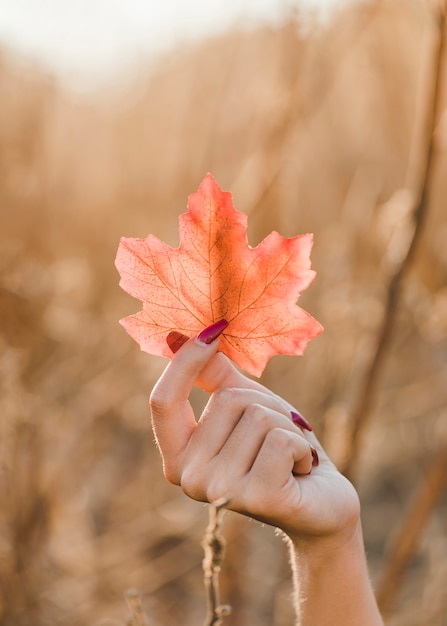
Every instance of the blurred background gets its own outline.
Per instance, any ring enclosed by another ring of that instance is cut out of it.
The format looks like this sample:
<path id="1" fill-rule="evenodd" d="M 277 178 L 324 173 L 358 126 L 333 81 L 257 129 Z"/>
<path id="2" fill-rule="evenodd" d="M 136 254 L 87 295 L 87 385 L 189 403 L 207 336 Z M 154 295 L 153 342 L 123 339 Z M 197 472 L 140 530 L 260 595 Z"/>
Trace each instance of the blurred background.
<path id="1" fill-rule="evenodd" d="M 447 447 L 447 168 L 444 64 L 441 68 L 434 128 L 420 124 L 433 98 L 439 31 L 431 3 L 420 0 L 372 0 L 368 2 L 175 2 L 2 0 L 0 12 L 0 626 L 123 625 L 130 619 L 123 594 L 138 588 L 150 625 L 202 624 L 205 612 L 200 543 L 208 520 L 207 509 L 165 483 L 149 427 L 148 394 L 166 362 L 142 353 L 117 322 L 140 308 L 139 303 L 120 291 L 114 261 L 119 237 L 155 235 L 177 246 L 177 219 L 206 172 L 211 170 L 222 189 L 232 190 L 236 207 L 249 215 L 249 241 L 254 246 L 274 228 L 285 236 L 314 232 L 313 266 L 319 274 L 299 302 L 325 326 L 325 332 L 310 344 L 304 358 L 274 357 L 261 380 L 298 407 L 309 419 L 334 460 L 343 468 L 355 457 L 350 473 L 361 495 L 366 544 L 372 577 L 392 626 L 447 626 L 447 499 L 445 491 Z M 294 623 L 286 548 L 273 529 L 227 513 L 223 529 L 229 546 L 221 577 L 222 599 L 234 607 L 227 624 L 284 626 Z M 424 219 L 414 226 L 411 203 L 425 183 Z M 357 410 L 368 418 L 358 439 L 351 438 Z M 427 139 L 435 129 L 428 177 L 423 176 Z M 400 562 L 395 547 L 398 536 L 406 538 L 406 556 Z M 410 260 L 405 257 L 416 231 L 418 241 Z M 383 600 L 384 588 L 392 590 L 391 599 Z"/>

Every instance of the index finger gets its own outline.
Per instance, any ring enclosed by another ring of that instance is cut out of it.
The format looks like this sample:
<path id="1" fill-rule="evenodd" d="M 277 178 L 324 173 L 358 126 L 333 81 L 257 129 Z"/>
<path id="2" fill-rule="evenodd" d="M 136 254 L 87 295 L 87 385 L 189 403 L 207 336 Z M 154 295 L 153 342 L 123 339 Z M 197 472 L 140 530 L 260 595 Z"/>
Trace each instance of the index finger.
<path id="1" fill-rule="evenodd" d="M 222 320 L 201 332 L 197 338 L 189 340 L 174 356 L 155 386 L 151 394 L 150 403 L 154 432 L 160 448 L 166 468 L 167 462 L 178 457 L 187 444 L 196 426 L 195 418 L 188 399 L 193 387 L 201 373 L 209 362 L 215 357 L 219 346 L 218 337 L 227 325 L 226 321 Z M 237 372 L 228 361 L 227 372 Z"/>
<path id="2" fill-rule="evenodd" d="M 270 393 L 260 384 L 247 378 L 236 369 L 228 358 L 221 354 L 217 354 L 219 344 L 218 337 L 227 325 L 223 319 L 201 332 L 197 338 L 189 339 L 173 357 L 155 386 L 151 394 L 150 403 L 154 431 L 163 459 L 166 478 L 176 483 L 181 455 L 196 427 L 196 420 L 189 401 L 189 396 L 194 385 L 197 384 L 210 393 L 221 387 L 241 387 L 261 390 L 266 393 Z"/>

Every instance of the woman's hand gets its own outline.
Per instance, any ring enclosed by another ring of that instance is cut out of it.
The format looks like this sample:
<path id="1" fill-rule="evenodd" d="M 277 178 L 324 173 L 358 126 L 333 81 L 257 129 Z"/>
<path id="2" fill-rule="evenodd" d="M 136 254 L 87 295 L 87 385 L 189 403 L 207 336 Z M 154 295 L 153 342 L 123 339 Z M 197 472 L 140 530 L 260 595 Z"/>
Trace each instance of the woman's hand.
<path id="1" fill-rule="evenodd" d="M 297 626 L 382 626 L 381 620 L 368 577 L 361 530 L 359 501 L 354 488 L 333 466 L 306 423 L 287 402 L 258 383 L 242 376 L 224 355 L 218 353 L 218 336 L 226 324 L 218 322 L 187 342 L 175 355 L 151 393 L 151 407 L 154 431 L 162 455 L 165 475 L 170 482 L 181 486 L 185 493 L 196 500 L 212 502 L 224 497 L 230 500 L 228 508 L 281 528 L 290 537 L 291 559 L 295 583 Z M 209 402 L 197 422 L 188 398 L 195 383 L 211 394 Z"/>
<path id="2" fill-rule="evenodd" d="M 293 539 L 341 537 L 354 530 L 359 519 L 359 505 L 357 495 L 351 484 L 339 473 L 327 457 L 313 433 L 296 425 L 292 418 L 293 407 L 261 385 L 243 376 L 224 355 L 218 353 L 218 338 L 207 345 L 200 337 L 188 341 L 173 358 L 152 392 L 151 403 L 154 430 L 163 459 L 165 476 L 171 482 L 181 486 L 185 493 L 195 500 L 213 502 L 222 497 L 230 499 L 229 508 L 280 528 Z M 197 383 L 212 395 L 201 417 L 197 423 L 188 399 L 192 387 Z"/>

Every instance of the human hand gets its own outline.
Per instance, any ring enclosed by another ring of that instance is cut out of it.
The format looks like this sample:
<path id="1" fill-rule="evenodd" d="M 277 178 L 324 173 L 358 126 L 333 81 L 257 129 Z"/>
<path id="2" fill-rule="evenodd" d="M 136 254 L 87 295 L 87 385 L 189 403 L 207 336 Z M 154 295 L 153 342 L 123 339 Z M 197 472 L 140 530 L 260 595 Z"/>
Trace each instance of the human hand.
<path id="1" fill-rule="evenodd" d="M 217 334 L 220 327 L 218 323 L 186 343 L 174 356 L 155 386 L 151 396 L 151 408 L 154 432 L 163 458 L 164 473 L 169 482 L 179 485 L 188 496 L 199 501 L 212 502 L 224 497 L 230 500 L 228 508 L 280 528 L 296 543 L 309 540 L 345 539 L 355 532 L 359 519 L 359 502 L 354 488 L 336 469 L 327 456 L 313 433 L 294 424 L 291 413 L 293 406 L 261 385 L 240 373 L 224 355 L 218 353 L 219 340 Z M 197 422 L 188 397 L 195 383 L 212 394 L 203 413 Z M 215 338 L 209 344 L 204 341 Z"/>

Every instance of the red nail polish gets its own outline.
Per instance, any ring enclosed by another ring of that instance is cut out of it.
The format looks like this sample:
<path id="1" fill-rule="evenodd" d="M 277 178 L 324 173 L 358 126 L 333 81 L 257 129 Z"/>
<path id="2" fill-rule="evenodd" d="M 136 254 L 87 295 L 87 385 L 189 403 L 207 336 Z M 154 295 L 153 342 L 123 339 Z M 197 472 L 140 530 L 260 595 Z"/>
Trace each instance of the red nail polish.
<path id="1" fill-rule="evenodd" d="M 312 466 L 314 467 L 318 467 L 319 463 L 319 457 L 317 451 L 314 447 L 311 446 L 312 462 Z"/>
<path id="2" fill-rule="evenodd" d="M 171 331 L 167 336 L 166 341 L 169 347 L 174 354 L 188 341 L 189 337 L 178 331 Z"/>
<path id="3" fill-rule="evenodd" d="M 308 421 L 299 413 L 297 411 L 292 410 L 290 413 L 293 423 L 297 426 L 303 429 L 308 431 L 312 431 L 312 428 Z"/>
<path id="4" fill-rule="evenodd" d="M 199 333 L 197 340 L 201 343 L 208 345 L 218 338 L 221 333 L 226 329 L 229 323 L 224 319 L 222 319 L 209 326 Z"/>

